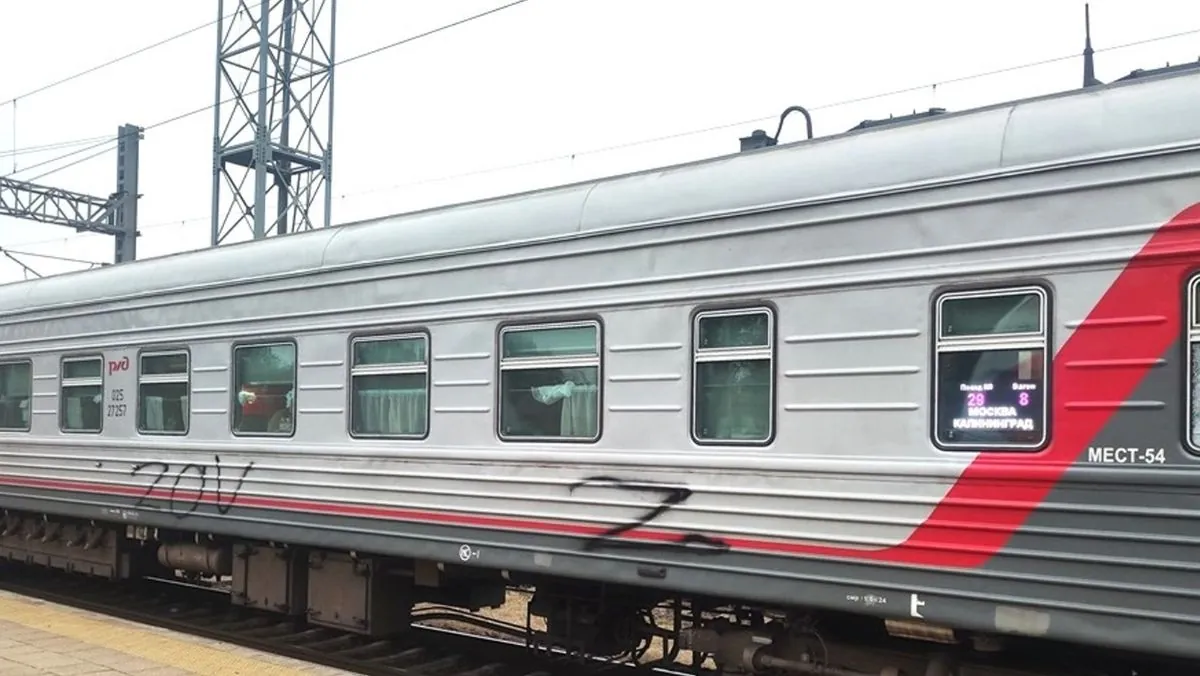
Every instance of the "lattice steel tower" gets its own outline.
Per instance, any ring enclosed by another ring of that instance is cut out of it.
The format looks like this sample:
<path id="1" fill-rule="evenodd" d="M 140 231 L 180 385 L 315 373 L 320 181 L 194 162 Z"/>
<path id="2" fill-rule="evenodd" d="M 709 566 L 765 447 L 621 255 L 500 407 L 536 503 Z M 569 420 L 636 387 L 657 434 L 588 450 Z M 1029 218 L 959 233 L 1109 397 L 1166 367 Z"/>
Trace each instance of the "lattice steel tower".
<path id="1" fill-rule="evenodd" d="M 249 0 L 219 1 L 212 205 L 211 245 L 219 245 L 241 226 L 249 226 L 254 239 L 330 226 L 336 0 L 261 0 L 261 4 Z M 236 3 L 236 10 L 228 16 L 225 8 Z"/>

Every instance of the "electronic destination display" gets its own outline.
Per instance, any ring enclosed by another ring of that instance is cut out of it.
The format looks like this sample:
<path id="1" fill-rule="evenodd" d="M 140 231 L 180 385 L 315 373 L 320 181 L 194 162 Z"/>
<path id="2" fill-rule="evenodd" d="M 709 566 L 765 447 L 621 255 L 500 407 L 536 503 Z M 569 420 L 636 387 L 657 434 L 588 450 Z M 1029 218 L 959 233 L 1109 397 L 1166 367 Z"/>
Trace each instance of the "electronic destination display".
<path id="1" fill-rule="evenodd" d="M 979 350 L 943 353 L 939 355 L 939 368 L 937 427 L 939 441 L 948 444 L 1036 444 L 1042 440 L 1045 423 L 1042 360 L 1033 358 L 1034 350 Z"/>

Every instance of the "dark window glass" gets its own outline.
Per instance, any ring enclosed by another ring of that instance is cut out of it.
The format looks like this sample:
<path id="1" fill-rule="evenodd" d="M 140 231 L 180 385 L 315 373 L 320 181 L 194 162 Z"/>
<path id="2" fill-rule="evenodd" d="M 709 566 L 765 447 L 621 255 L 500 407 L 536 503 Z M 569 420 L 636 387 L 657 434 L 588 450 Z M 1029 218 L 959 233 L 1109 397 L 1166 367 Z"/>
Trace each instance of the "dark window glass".
<path id="1" fill-rule="evenodd" d="M 701 315 L 699 319 L 699 330 L 698 349 L 729 349 L 751 347 L 767 347 L 770 343 L 769 315 L 765 311 L 745 314 L 707 316 Z"/>
<path id="2" fill-rule="evenodd" d="M 771 360 L 757 360 L 717 361 L 697 364 L 696 373 L 697 406 L 695 437 L 704 440 L 765 441 L 771 435 Z"/>
<path id="3" fill-rule="evenodd" d="M 243 435 L 291 435 L 293 431 L 296 376 L 296 347 L 288 342 L 262 345 L 240 345 L 234 351 L 236 389 L 232 395 L 233 415 L 233 432 Z"/>
<path id="4" fill-rule="evenodd" d="M 943 338 L 962 338 L 972 336 L 989 336 L 1019 333 L 1037 333 L 1042 331 L 1041 310 L 1041 295 L 1033 292 L 1006 295 L 953 298 L 944 301 L 941 306 L 941 330 Z"/>
<path id="5" fill-rule="evenodd" d="M 594 324 L 573 326 L 504 330 L 501 335 L 502 357 L 500 364 L 500 434 L 503 439 L 551 440 L 556 439 L 596 440 L 599 436 L 600 410 L 599 327 Z"/>
<path id="6" fill-rule="evenodd" d="M 98 357 L 93 358 L 75 358 L 64 360 L 61 367 L 60 403 L 59 412 L 61 430 L 71 432 L 88 432 L 97 433 L 102 430 L 104 408 L 102 371 L 104 361 Z"/>
<path id="7" fill-rule="evenodd" d="M 0 429 L 22 431 L 28 431 L 30 427 L 30 414 L 32 381 L 31 364 L 27 362 L 0 363 Z"/>
<path id="8" fill-rule="evenodd" d="M 141 355 L 138 390 L 138 431 L 144 434 L 187 434 L 190 416 L 190 403 L 189 357 L 187 352 L 148 353 Z"/>
<path id="9" fill-rule="evenodd" d="M 398 338 L 360 339 L 353 343 L 353 364 L 351 372 L 351 434 L 360 437 L 424 437 L 428 432 L 429 395 L 428 346 L 425 336 L 397 337 Z"/>
<path id="10" fill-rule="evenodd" d="M 741 311 L 704 313 L 697 316 L 693 380 L 693 436 L 698 442 L 761 443 L 772 437 L 774 420 L 773 389 L 774 369 L 771 313 L 767 308 Z"/>

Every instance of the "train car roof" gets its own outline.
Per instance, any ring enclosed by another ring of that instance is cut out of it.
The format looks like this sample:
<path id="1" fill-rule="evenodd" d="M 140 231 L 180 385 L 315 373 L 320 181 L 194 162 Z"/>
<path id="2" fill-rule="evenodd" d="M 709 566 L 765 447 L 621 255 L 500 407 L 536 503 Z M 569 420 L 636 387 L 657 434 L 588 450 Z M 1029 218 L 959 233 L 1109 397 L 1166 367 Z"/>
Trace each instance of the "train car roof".
<path id="1" fill-rule="evenodd" d="M 383 217 L 278 238 L 227 245 L 0 286 L 0 315 L 105 302 L 190 289 L 223 287 L 260 279 L 300 276 L 318 271 L 597 234 L 608 231 L 683 222 L 714 215 L 768 209 L 899 186 L 915 186 L 955 177 L 989 174 L 1011 168 L 1150 147 L 1200 142 L 1200 73 L 1166 75 L 1065 92 L 687 163 L 558 187 Z"/>

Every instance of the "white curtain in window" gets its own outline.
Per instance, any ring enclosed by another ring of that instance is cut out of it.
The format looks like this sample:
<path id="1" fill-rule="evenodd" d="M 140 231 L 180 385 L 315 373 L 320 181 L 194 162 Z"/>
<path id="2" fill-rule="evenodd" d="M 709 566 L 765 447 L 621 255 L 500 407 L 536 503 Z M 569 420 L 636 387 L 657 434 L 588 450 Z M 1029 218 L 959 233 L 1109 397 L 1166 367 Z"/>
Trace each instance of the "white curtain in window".
<path id="1" fill-rule="evenodd" d="M 561 384 L 544 386 L 533 388 L 532 394 L 538 402 L 549 405 L 562 400 L 560 432 L 563 436 L 594 436 L 598 428 L 598 387 L 591 382 L 593 373 L 580 370 L 572 370 L 568 375 L 572 378 Z M 580 383 L 576 379 L 585 381 Z"/>
<path id="2" fill-rule="evenodd" d="M 78 429 L 83 428 L 84 424 L 83 422 L 82 397 L 74 396 L 68 396 L 66 399 L 66 429 Z"/>
<path id="3" fill-rule="evenodd" d="M 362 426 L 362 432 L 369 434 L 406 435 L 422 435 L 426 429 L 427 395 L 425 389 L 364 389 L 357 391 L 356 405 Z"/>
<path id="4" fill-rule="evenodd" d="M 561 430 L 563 435 L 589 437 L 594 436 L 598 428 L 598 389 L 595 385 L 586 384 L 575 386 L 563 403 L 561 415 Z"/>
<path id="5" fill-rule="evenodd" d="M 144 429 L 156 431 L 161 431 L 167 429 L 164 408 L 164 398 L 160 396 L 146 396 L 143 401 L 143 405 L 145 408 L 145 416 Z M 186 417 L 188 409 L 188 396 L 180 397 L 181 405 L 181 409 Z"/>

